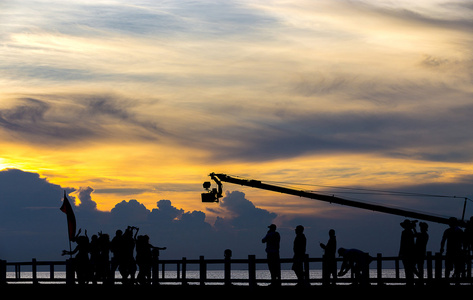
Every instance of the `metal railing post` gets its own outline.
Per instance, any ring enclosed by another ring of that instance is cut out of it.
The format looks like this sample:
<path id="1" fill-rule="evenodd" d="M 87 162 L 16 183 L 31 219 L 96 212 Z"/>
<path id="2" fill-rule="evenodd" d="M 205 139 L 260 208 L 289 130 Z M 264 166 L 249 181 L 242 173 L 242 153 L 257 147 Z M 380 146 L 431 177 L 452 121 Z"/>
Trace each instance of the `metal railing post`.
<path id="1" fill-rule="evenodd" d="M 257 285 L 256 282 L 256 259 L 255 255 L 249 255 L 248 258 L 248 275 L 249 285 L 250 287 L 254 287 Z"/>

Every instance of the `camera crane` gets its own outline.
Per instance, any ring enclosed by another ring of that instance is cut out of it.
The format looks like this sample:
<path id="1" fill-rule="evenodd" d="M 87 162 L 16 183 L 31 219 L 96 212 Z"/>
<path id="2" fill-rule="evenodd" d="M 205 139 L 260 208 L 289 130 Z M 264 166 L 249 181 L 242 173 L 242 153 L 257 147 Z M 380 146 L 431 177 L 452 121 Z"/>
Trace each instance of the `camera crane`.
<path id="1" fill-rule="evenodd" d="M 241 179 L 224 174 L 211 173 L 209 175 L 213 181 L 217 184 L 218 188 L 214 188 L 210 191 L 211 183 L 206 181 L 203 186 L 207 191 L 206 193 L 202 193 L 202 202 L 218 202 L 222 196 L 222 181 L 235 184 L 282 193 L 316 200 L 343 205 L 400 216 L 438 223 L 445 224 L 449 224 L 449 218 L 398 208 L 391 207 L 375 204 L 345 199 L 339 197 L 326 195 L 300 190 L 269 184 L 256 180 Z M 465 227 L 464 218 L 467 197 L 465 200 L 462 219 L 459 225 Z"/>

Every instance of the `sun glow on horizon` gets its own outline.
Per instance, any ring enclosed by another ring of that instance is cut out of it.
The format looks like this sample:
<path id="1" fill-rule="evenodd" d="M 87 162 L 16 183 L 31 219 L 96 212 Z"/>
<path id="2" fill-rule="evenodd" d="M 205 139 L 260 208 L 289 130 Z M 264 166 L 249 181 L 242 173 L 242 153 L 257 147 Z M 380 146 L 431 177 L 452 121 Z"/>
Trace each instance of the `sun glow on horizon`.
<path id="1" fill-rule="evenodd" d="M 91 187 L 94 191 L 91 195 L 99 210 L 109 211 L 118 203 L 124 200 L 136 199 L 150 210 L 156 207 L 157 200 L 170 199 L 174 205 L 187 211 L 201 210 L 205 212 L 207 207 L 200 202 L 200 195 L 203 191 L 202 182 L 210 180 L 208 174 L 212 172 L 225 173 L 246 178 L 291 185 L 323 185 L 374 188 L 393 188 L 418 184 L 441 183 L 454 182 L 459 176 L 471 174 L 472 169 L 462 164 L 447 164 L 443 163 L 436 165 L 419 161 L 391 160 L 381 157 L 368 157 L 361 155 L 352 155 L 349 160 L 347 156 L 303 156 L 298 158 L 257 163 L 231 163 L 207 165 L 191 164 L 187 161 L 175 162 L 169 167 L 164 167 L 160 162 L 143 164 L 130 162 L 130 156 L 106 156 L 99 165 L 101 154 L 96 154 L 97 159 L 87 159 L 95 166 L 92 172 L 85 166 L 54 164 L 50 161 L 36 160 L 44 163 L 26 164 L 20 158 L 18 163 L 2 161 L 5 166 L 38 173 L 52 183 L 77 190 L 73 194 L 76 198 L 79 188 Z M 249 199 L 260 207 L 281 213 L 292 214 L 318 214 L 324 212 L 316 205 L 307 201 L 255 189 L 246 188 L 224 183 L 224 191 L 244 191 Z M 287 199 L 287 202 L 274 202 L 274 199 Z M 294 209 L 297 203 L 305 209 Z"/>
<path id="2" fill-rule="evenodd" d="M 92 196 L 99 210 L 109 211 L 122 200 L 136 199 L 152 210 L 158 200 L 167 199 L 181 209 L 206 211 L 200 200 L 203 183 L 213 171 L 264 181 L 378 188 L 462 182 L 472 173 L 471 97 L 472 93 L 471 20 L 468 2 L 430 1 L 362 1 L 233 1 L 213 2 L 175 1 L 162 2 L 144 1 L 139 6 L 123 1 L 100 3 L 78 1 L 67 3 L 49 0 L 6 3 L 0 14 L 5 31 L 0 37 L 0 96 L 0 169 L 14 168 L 37 173 L 54 184 L 77 190 L 86 187 L 94 189 Z M 257 206 L 290 214 L 315 212 L 319 209 L 294 200 L 302 209 L 297 209 L 292 203 L 285 206 L 283 197 L 272 203 L 270 194 L 225 184 L 225 191 L 244 190 Z"/>

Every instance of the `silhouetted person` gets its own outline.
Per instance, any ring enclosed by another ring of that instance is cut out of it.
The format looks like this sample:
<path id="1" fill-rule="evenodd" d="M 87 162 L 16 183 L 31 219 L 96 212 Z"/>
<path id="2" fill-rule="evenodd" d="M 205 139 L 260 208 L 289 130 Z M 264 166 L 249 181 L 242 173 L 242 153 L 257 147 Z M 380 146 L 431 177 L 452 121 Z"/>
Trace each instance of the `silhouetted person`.
<path id="1" fill-rule="evenodd" d="M 232 251 L 231 249 L 228 249 L 224 250 L 224 258 L 226 259 L 230 259 L 232 256 Z"/>
<path id="2" fill-rule="evenodd" d="M 136 262 L 139 268 L 139 272 L 137 278 L 137 282 L 141 285 L 147 285 L 151 283 L 151 273 L 153 262 L 153 258 L 157 258 L 159 255 L 159 250 L 165 250 L 167 247 L 155 247 L 150 244 L 148 235 L 140 235 L 136 240 Z"/>
<path id="3" fill-rule="evenodd" d="M 128 226 L 123 235 L 122 245 L 123 249 L 121 261 L 119 267 L 119 271 L 122 277 L 124 284 L 129 284 L 133 285 L 134 284 L 136 269 L 136 262 L 134 256 L 135 241 L 139 228 L 135 227 Z M 135 234 L 133 237 L 133 230 L 137 229 Z"/>
<path id="4" fill-rule="evenodd" d="M 464 249 L 466 250 L 467 254 L 470 254 L 473 249 L 473 217 L 472 215 L 466 225 L 464 233 Z"/>
<path id="5" fill-rule="evenodd" d="M 154 247 L 153 245 L 152 250 L 152 274 L 153 284 L 159 284 L 158 282 L 159 264 L 159 260 L 160 250 L 165 250 L 168 248 L 166 247 Z"/>
<path id="6" fill-rule="evenodd" d="M 338 252 L 340 257 L 341 256 L 344 258 L 338 276 L 344 276 L 349 270 L 353 271 L 355 278 L 355 284 L 360 284 L 364 285 L 368 284 L 369 274 L 369 265 L 372 260 L 371 256 L 369 254 L 357 249 L 351 249 L 339 248 Z"/>
<path id="7" fill-rule="evenodd" d="M 336 249 L 337 245 L 335 231 L 334 229 L 329 229 L 329 239 L 327 244 L 320 243 L 320 248 L 324 249 L 323 264 L 323 284 L 328 284 L 330 280 L 330 276 L 332 276 L 333 284 L 335 284 L 337 277 Z"/>
<path id="8" fill-rule="evenodd" d="M 110 280 L 110 260 L 109 256 L 110 248 L 110 239 L 108 234 L 102 234 L 100 231 L 98 241 L 98 251 L 99 251 L 96 269 L 96 279 L 103 282 L 107 284 L 110 283 L 109 278 Z"/>
<path id="9" fill-rule="evenodd" d="M 115 277 L 115 272 L 117 269 L 121 264 L 123 256 L 123 233 L 121 230 L 117 230 L 115 236 L 112 240 L 110 245 L 110 249 L 113 254 L 110 265 L 110 271 L 109 278 L 113 284 L 113 282 Z"/>
<path id="10" fill-rule="evenodd" d="M 87 235 L 83 236 L 79 236 L 81 231 L 80 228 L 74 240 L 78 244 L 73 251 L 63 250 L 62 255 L 72 255 L 77 254 L 74 258 L 74 266 L 76 271 L 77 277 L 78 282 L 80 285 L 88 283 L 90 271 L 89 262 L 89 239 Z"/>
<path id="11" fill-rule="evenodd" d="M 454 277 L 458 279 L 464 271 L 464 259 L 462 245 L 463 247 L 463 232 L 457 225 L 458 222 L 456 218 L 453 217 L 449 219 L 449 227 L 445 230 L 442 238 L 441 243 L 440 253 L 443 254 L 445 245 L 447 243 L 446 251 L 445 266 L 445 277 L 448 278 L 450 277 L 450 272 L 455 269 L 454 273 Z"/>
<path id="12" fill-rule="evenodd" d="M 292 269 L 295 273 L 297 277 L 298 281 L 297 285 L 302 287 L 305 283 L 304 272 L 304 268 L 303 268 L 306 251 L 306 238 L 304 234 L 304 228 L 302 225 L 298 225 L 295 230 L 296 236 L 294 240 L 293 249 L 294 252 Z"/>
<path id="13" fill-rule="evenodd" d="M 149 237 L 146 235 L 139 235 L 136 241 L 136 262 L 139 268 L 139 272 L 137 278 L 137 282 L 142 285 L 149 284 L 151 279 L 152 255 L 152 247 L 149 241 Z"/>
<path id="14" fill-rule="evenodd" d="M 423 280 L 424 268 L 424 260 L 425 260 L 427 244 L 429 239 L 428 230 L 428 224 L 424 222 L 419 223 L 420 232 L 416 232 L 414 225 L 414 230 L 416 239 L 415 244 L 415 264 L 416 268 L 415 272 L 419 279 Z"/>
<path id="15" fill-rule="evenodd" d="M 280 240 L 280 236 L 278 232 L 276 232 L 276 224 L 272 224 L 268 227 L 269 229 L 266 235 L 262 240 L 262 243 L 266 243 L 266 250 L 267 256 L 268 266 L 271 276 L 271 286 L 279 286 L 280 284 L 281 274 L 279 256 Z"/>
<path id="16" fill-rule="evenodd" d="M 414 229 L 415 223 L 407 219 L 400 223 L 401 227 L 405 230 L 402 231 L 400 245 L 399 256 L 403 262 L 405 274 L 406 282 L 407 285 L 411 285 L 413 284 L 415 268 L 415 240 Z"/>
<path id="17" fill-rule="evenodd" d="M 90 268 L 92 283 L 95 284 L 97 283 L 97 273 L 99 258 L 100 253 L 98 236 L 94 234 L 91 239 L 89 246 L 90 260 Z"/>

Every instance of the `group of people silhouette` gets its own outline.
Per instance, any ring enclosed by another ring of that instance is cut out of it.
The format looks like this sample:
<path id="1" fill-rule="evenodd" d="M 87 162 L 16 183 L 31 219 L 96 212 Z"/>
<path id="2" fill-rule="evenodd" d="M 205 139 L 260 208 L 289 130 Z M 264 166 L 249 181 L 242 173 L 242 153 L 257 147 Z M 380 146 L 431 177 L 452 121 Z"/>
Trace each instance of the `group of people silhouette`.
<path id="1" fill-rule="evenodd" d="M 324 250 L 323 265 L 322 269 L 323 277 L 323 284 L 330 284 L 330 276 L 334 285 L 338 276 L 343 276 L 352 269 L 357 283 L 367 283 L 368 275 L 368 266 L 372 259 L 369 254 L 357 249 L 352 249 L 338 248 L 338 255 L 344 258 L 340 270 L 337 274 L 337 261 L 336 259 L 337 245 L 335 230 L 330 228 L 329 233 L 329 239 L 326 244 L 320 243 L 320 247 Z M 267 233 L 262 239 L 262 243 L 266 243 L 267 262 L 271 277 L 271 282 L 270 286 L 280 286 L 281 282 L 281 272 L 279 259 L 280 237 L 275 224 L 271 224 Z M 306 286 L 310 284 L 305 277 L 304 266 L 304 260 L 306 256 L 306 250 L 307 240 L 304 234 L 304 226 L 298 225 L 295 229 L 295 237 L 293 245 L 293 252 L 294 252 L 292 269 L 297 277 L 297 286 Z"/>
<path id="2" fill-rule="evenodd" d="M 445 254 L 445 278 L 456 280 L 466 276 L 467 259 L 473 249 L 473 217 L 467 222 L 462 224 L 466 229 L 461 229 L 459 220 L 451 216 L 448 221 L 448 227 L 443 233 L 440 245 L 440 254 Z M 401 236 L 401 240 L 399 256 L 403 262 L 407 284 L 412 286 L 414 279 L 414 275 L 422 280 L 427 243 L 429 239 L 428 230 L 428 225 L 423 222 L 419 222 L 420 233 L 416 229 L 417 221 L 411 221 L 406 219 L 400 224 L 403 229 Z"/>
<path id="3" fill-rule="evenodd" d="M 424 261 L 425 259 L 427 243 L 429 238 L 428 232 L 428 224 L 423 222 L 419 223 L 420 232 L 417 232 L 416 226 L 417 224 L 417 220 L 412 221 L 407 219 L 400 223 L 400 225 L 403 229 L 401 235 L 399 255 L 404 265 L 405 275 L 407 285 L 412 285 L 414 282 L 414 275 L 423 280 Z"/>
<path id="4" fill-rule="evenodd" d="M 138 235 L 139 227 L 128 226 L 125 231 L 117 230 L 115 236 L 111 241 L 108 234 L 100 232 L 89 239 L 86 230 L 83 236 L 80 229 L 73 240 L 77 245 L 74 250 L 68 251 L 64 249 L 62 255 L 75 255 L 74 264 L 79 284 L 103 282 L 109 284 L 113 283 L 117 268 L 124 284 L 135 284 L 145 285 L 150 284 L 152 265 L 159 255 L 159 251 L 167 248 L 151 246 L 148 235 Z M 338 248 L 338 255 L 343 258 L 339 273 L 337 270 L 337 242 L 334 228 L 330 230 L 327 244 L 320 243 L 320 247 L 324 250 L 322 270 L 323 284 L 335 284 L 338 277 L 343 276 L 351 270 L 354 276 L 354 284 L 368 284 L 369 264 L 373 259 L 369 254 L 358 249 L 352 249 Z M 427 223 L 419 222 L 419 231 L 417 231 L 417 220 L 406 220 L 399 224 L 403 229 L 401 234 L 399 256 L 403 263 L 407 285 L 412 285 L 416 275 L 422 283 L 427 244 L 429 239 Z M 461 229 L 456 218 L 450 218 L 449 227 L 445 230 L 441 240 L 440 251 L 441 255 L 446 248 L 445 260 L 445 277 L 449 278 L 453 270 L 453 279 L 465 276 L 467 255 L 473 250 L 473 216 L 466 225 L 465 232 Z M 279 286 L 281 282 L 281 273 L 279 257 L 280 237 L 275 224 L 271 224 L 266 235 L 262 239 L 262 243 L 266 243 L 267 262 L 271 277 L 271 286 Z M 295 228 L 295 236 L 293 244 L 293 263 L 292 268 L 297 278 L 297 286 L 305 286 L 309 284 L 305 277 L 304 264 L 307 242 L 302 224 Z M 139 267 L 139 272 L 135 280 L 135 274 Z M 136 258 L 133 254 L 136 248 Z M 113 255 L 110 260 L 110 251 Z"/>
<path id="5" fill-rule="evenodd" d="M 128 226 L 125 231 L 117 230 L 115 237 L 111 240 L 108 234 L 100 232 L 89 240 L 86 229 L 84 235 L 81 235 L 81 230 L 79 230 L 73 241 L 78 245 L 71 251 L 63 250 L 62 255 L 75 255 L 74 262 L 74 266 L 77 276 L 77 280 L 79 284 L 85 284 L 89 282 L 96 283 L 101 280 L 104 284 L 113 284 L 115 277 L 115 271 L 118 269 L 124 284 L 135 284 L 145 285 L 150 284 L 151 276 L 151 272 L 153 260 L 159 256 L 159 250 L 165 250 L 167 247 L 155 247 L 150 244 L 148 235 L 138 235 L 139 227 Z M 135 280 L 135 277 L 138 265 L 139 271 L 138 275 Z M 134 255 L 135 247 L 136 249 L 136 260 Z M 110 260 L 110 251 L 113 255 Z"/>
<path id="6" fill-rule="evenodd" d="M 334 284 L 339 276 L 343 276 L 352 269 L 355 284 L 368 284 L 369 265 L 373 259 L 369 254 L 358 249 L 352 249 L 338 248 L 338 255 L 343 258 L 339 273 L 337 270 L 337 243 L 334 229 L 329 229 L 329 241 L 325 244 L 320 243 L 320 247 L 324 250 L 322 272 L 323 284 Z M 401 234 L 399 256 L 403 263 L 405 272 L 406 284 L 413 285 L 415 276 L 419 277 L 419 282 L 423 285 L 424 271 L 424 264 L 429 239 L 428 224 L 424 222 L 419 222 L 419 232 L 416 228 L 418 221 L 407 219 L 400 223 L 403 230 Z M 460 227 L 459 221 L 452 217 L 449 221 L 449 227 L 444 231 L 441 242 L 440 249 L 442 255 L 446 248 L 445 259 L 445 278 L 449 279 L 452 271 L 454 280 L 465 276 L 467 256 L 473 249 L 473 216 L 466 224 L 464 232 Z M 279 261 L 279 252 L 280 236 L 276 229 L 276 225 L 271 224 L 266 235 L 261 241 L 266 244 L 268 266 L 271 276 L 271 285 L 280 286 L 281 273 Z M 295 228 L 295 236 L 293 248 L 294 253 L 292 269 L 298 280 L 297 285 L 307 285 L 304 275 L 303 264 L 306 251 L 306 238 L 303 233 L 304 227 L 300 225 Z"/>

